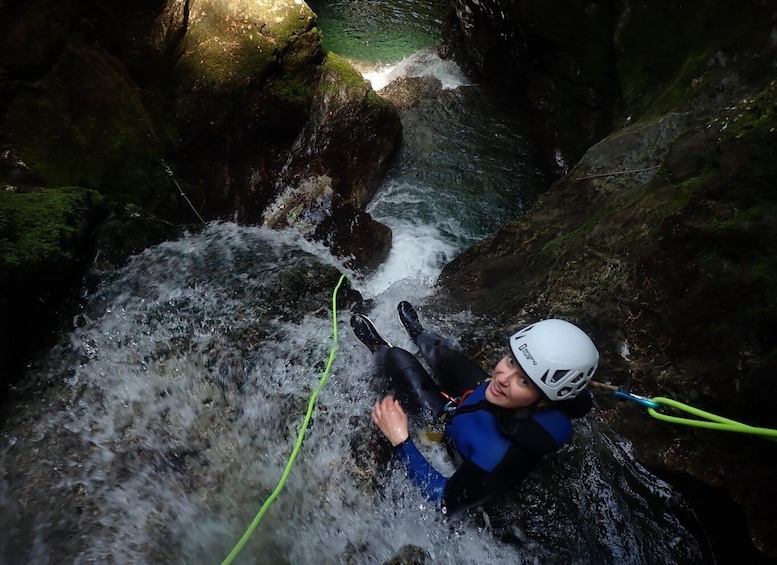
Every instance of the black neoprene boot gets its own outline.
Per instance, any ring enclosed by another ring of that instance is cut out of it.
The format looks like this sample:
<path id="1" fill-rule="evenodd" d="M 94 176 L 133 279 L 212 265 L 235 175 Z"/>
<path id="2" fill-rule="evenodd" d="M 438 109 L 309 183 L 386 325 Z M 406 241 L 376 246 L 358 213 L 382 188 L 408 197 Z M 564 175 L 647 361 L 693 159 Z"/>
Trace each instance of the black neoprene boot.
<path id="1" fill-rule="evenodd" d="M 352 316 L 350 322 L 355 335 L 373 354 L 383 346 L 390 347 L 390 344 L 379 334 L 371 320 L 362 314 L 358 313 Z"/>
<path id="2" fill-rule="evenodd" d="M 406 301 L 402 301 L 397 305 L 397 310 L 400 321 L 408 333 L 411 339 L 415 343 L 417 343 L 418 338 L 424 329 L 419 320 L 417 313 L 411 304 Z"/>

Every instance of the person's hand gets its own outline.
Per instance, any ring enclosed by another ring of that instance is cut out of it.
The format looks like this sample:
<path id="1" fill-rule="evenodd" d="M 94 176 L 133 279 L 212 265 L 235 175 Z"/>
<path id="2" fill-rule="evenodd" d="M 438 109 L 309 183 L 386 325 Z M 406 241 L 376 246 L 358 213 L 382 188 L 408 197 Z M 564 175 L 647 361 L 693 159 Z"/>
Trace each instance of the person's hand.
<path id="1" fill-rule="evenodd" d="M 372 414 L 372 420 L 393 446 L 397 446 L 403 442 L 409 437 L 408 424 L 408 417 L 398 401 L 389 395 L 381 401 L 376 402 Z"/>

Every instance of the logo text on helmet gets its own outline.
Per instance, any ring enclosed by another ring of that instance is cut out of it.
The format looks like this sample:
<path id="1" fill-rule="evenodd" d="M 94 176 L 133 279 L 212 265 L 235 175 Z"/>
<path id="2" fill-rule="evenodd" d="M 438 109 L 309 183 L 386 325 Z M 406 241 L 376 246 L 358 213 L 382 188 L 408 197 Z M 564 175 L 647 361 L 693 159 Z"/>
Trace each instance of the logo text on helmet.
<path id="1" fill-rule="evenodd" d="M 532 364 L 536 366 L 538 364 L 532 355 L 528 350 L 528 348 L 526 344 L 522 344 L 524 345 L 519 346 L 519 349 L 527 360 L 531 361 Z"/>

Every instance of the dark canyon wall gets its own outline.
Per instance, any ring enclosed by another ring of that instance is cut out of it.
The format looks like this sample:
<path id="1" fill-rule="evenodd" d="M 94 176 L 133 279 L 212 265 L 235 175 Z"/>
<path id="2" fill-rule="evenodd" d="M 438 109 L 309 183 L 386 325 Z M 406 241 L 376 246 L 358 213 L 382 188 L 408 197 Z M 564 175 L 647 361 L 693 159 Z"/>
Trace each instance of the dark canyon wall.
<path id="1" fill-rule="evenodd" d="M 498 81 L 515 94 L 515 103 L 527 106 L 558 180 L 527 215 L 511 223 L 449 264 L 441 275 L 440 285 L 473 311 L 501 318 L 505 336 L 521 323 L 552 315 L 576 321 L 594 335 L 603 355 L 598 378 L 648 396 L 665 396 L 757 426 L 777 428 L 772 402 L 777 392 L 777 292 L 777 160 L 776 8 L 769 2 L 523 2 L 454 0 L 456 16 L 448 29 L 454 51 L 480 79 Z M 634 441 L 637 456 L 655 471 L 686 473 L 734 497 L 746 511 L 753 540 L 767 554 L 777 557 L 777 487 L 773 478 L 777 455 L 774 442 L 751 436 L 673 426 L 651 419 L 642 407 L 601 397 L 600 418 Z"/>
<path id="2" fill-rule="evenodd" d="M 531 114 L 538 138 L 558 179 L 532 211 L 458 257 L 442 272 L 441 287 L 465 307 L 501 320 L 502 328 L 488 340 L 497 343 L 519 324 L 550 315 L 574 320 L 593 334 L 603 354 L 599 377 L 646 395 L 664 395 L 756 425 L 777 427 L 771 404 L 775 395 L 777 243 L 776 166 L 775 7 L 769 1 L 682 2 L 454 0 L 447 49 L 481 79 L 502 83 Z M 390 233 L 360 209 L 371 198 L 401 137 L 398 115 L 340 58 L 322 52 L 314 14 L 302 3 L 280 0 L 265 3 L 165 0 L 84 2 L 0 1 L 0 308 L 0 364 L 8 377 L 26 344 L 46 342 L 46 320 L 61 306 L 65 288 L 79 282 L 98 245 L 105 268 L 118 265 L 127 254 L 175 234 L 180 225 L 221 218 L 297 228 L 367 269 L 381 262 L 390 246 Z M 686 473 L 731 494 L 746 510 L 753 539 L 764 552 L 777 556 L 773 441 L 676 427 L 651 420 L 641 408 L 602 397 L 598 417 L 634 441 L 637 456 L 652 468 Z"/>

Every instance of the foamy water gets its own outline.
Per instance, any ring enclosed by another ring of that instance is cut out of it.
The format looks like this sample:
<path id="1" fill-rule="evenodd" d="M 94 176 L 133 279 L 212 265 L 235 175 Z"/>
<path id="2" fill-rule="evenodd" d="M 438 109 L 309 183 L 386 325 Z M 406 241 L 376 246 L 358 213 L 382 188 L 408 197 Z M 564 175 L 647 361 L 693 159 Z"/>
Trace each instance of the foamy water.
<path id="1" fill-rule="evenodd" d="M 281 476 L 311 392 L 320 376 L 331 345 L 331 327 L 327 317 L 306 315 L 296 324 L 278 321 L 258 329 L 250 312 L 263 309 L 262 298 L 285 270 L 312 260 L 296 235 L 216 223 L 200 234 L 153 248 L 135 259 L 94 297 L 82 323 L 58 352 L 62 358 L 43 379 L 51 379 L 52 392 L 44 406 L 32 406 L 16 426 L 5 430 L 1 464 L 7 478 L 2 489 L 5 558 L 10 562 L 122 562 L 143 563 L 218 562 L 227 555 Z M 244 552 L 240 563 L 336 563 L 348 555 L 364 563 L 387 561 L 405 542 L 426 547 L 434 554 L 465 554 L 490 560 L 499 556 L 491 541 L 468 539 L 476 533 L 465 530 L 460 540 L 451 544 L 444 520 L 395 474 L 387 476 L 382 493 L 369 486 L 372 467 L 352 450 L 370 436 L 369 411 L 378 393 L 367 350 L 349 333 L 347 314 L 342 314 L 340 350 L 330 378 L 319 398 L 313 425 L 283 493 Z M 400 339 L 378 308 L 377 320 L 388 327 L 387 336 Z M 419 531 L 419 520 L 431 524 L 429 531 Z M 12 523 L 12 514 L 30 519 Z M 34 470 L 25 477 L 19 465 Z"/>
<path id="2" fill-rule="evenodd" d="M 398 78 L 411 78 L 432 77 L 438 79 L 443 89 L 453 89 L 471 84 L 457 65 L 453 61 L 441 59 L 436 48 L 425 48 L 395 63 L 376 64 L 371 65 L 354 61 L 355 66 L 360 70 L 364 78 L 368 80 L 374 90 L 379 91 Z"/>

